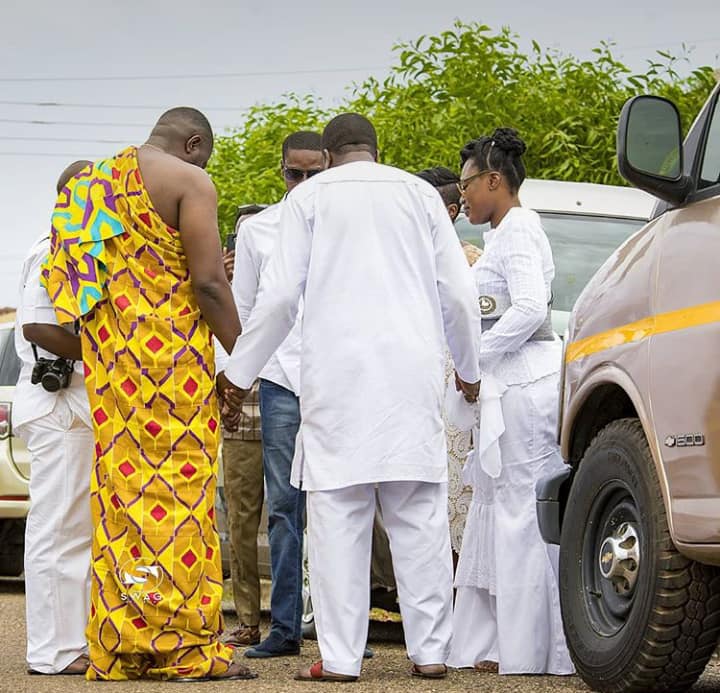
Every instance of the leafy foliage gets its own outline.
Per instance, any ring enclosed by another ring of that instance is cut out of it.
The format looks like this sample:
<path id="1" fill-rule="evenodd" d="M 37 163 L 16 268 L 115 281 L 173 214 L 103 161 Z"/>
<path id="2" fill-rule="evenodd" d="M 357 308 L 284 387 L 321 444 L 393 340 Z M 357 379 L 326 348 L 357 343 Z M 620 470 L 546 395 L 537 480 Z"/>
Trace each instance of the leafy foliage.
<path id="1" fill-rule="evenodd" d="M 527 143 L 526 166 L 531 177 L 621 184 L 615 165 L 615 134 L 618 115 L 627 97 L 647 92 L 671 98 L 678 106 L 686 129 L 704 102 L 717 79 L 709 66 L 696 69 L 686 78 L 677 73 L 679 59 L 661 51 L 649 62 L 647 72 L 635 74 L 613 57 L 611 44 L 600 44 L 592 59 L 584 60 L 541 48 L 535 41 L 529 55 L 520 51 L 515 35 L 506 27 L 495 33 L 486 25 L 457 22 L 451 30 L 395 46 L 398 62 L 383 82 L 371 77 L 355 87 L 341 107 L 330 111 L 309 97 L 290 95 L 281 103 L 251 107 L 242 127 L 224 138 L 219 136 L 210 169 L 219 191 L 222 232 L 230 230 L 237 204 L 276 201 L 284 190 L 277 169 L 283 137 L 300 128 L 320 129 L 335 112 L 356 111 L 368 116 L 377 128 L 383 162 L 413 171 L 437 164 L 457 168 L 459 148 L 472 138 L 491 133 L 498 126 L 516 127 Z"/>
<path id="2" fill-rule="evenodd" d="M 284 139 L 293 132 L 306 129 L 321 131 L 329 115 L 319 107 L 312 98 L 288 94 L 282 102 L 266 105 L 258 105 L 250 108 L 242 127 L 227 135 L 216 138 L 213 154 L 208 170 L 218 190 L 219 220 L 223 237 L 233 229 L 237 207 L 244 204 L 257 203 L 271 203 L 280 199 L 285 189 L 280 173 L 281 145 Z"/>

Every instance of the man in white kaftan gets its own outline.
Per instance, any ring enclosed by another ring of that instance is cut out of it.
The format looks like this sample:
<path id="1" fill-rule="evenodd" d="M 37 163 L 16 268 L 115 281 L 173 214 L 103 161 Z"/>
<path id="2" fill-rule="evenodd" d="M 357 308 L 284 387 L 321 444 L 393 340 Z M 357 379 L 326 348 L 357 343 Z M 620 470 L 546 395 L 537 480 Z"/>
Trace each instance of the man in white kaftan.
<path id="1" fill-rule="evenodd" d="M 291 473 L 297 435 L 301 420 L 299 402 L 301 319 L 298 319 L 290 333 L 260 372 L 259 401 L 262 431 L 263 463 L 272 581 L 270 604 L 271 616 L 270 632 L 264 640 L 245 652 L 245 657 L 260 658 L 299 655 L 302 633 L 302 564 L 305 517 L 305 494 L 291 484 Z M 280 233 L 283 201 L 264 210 L 244 223 L 236 247 L 233 280 L 233 293 L 241 322 L 245 324 L 256 301 L 260 279 Z M 319 132 L 299 131 L 287 136 L 282 145 L 282 172 L 288 192 L 323 170 L 322 142 Z"/>
<path id="2" fill-rule="evenodd" d="M 30 492 L 30 510 L 27 518 L 25 541 L 25 578 L 27 633 L 27 663 L 31 674 L 84 674 L 88 664 L 85 632 L 89 608 L 91 523 L 90 504 L 90 478 L 94 447 L 88 399 L 85 388 L 79 337 L 58 325 L 54 309 L 46 290 L 40 283 L 41 267 L 49 252 L 49 236 L 33 244 L 22 268 L 15 334 L 15 347 L 22 364 L 13 405 L 13 425 L 15 434 L 25 441 L 31 457 Z M 75 366 L 68 387 L 52 392 L 30 381 L 36 359 L 30 339 L 35 344 L 38 357 L 54 360 L 59 356 L 75 359 Z M 82 161 L 68 167 L 58 183 L 58 192 L 71 177 L 89 163 Z"/>
<path id="3" fill-rule="evenodd" d="M 376 488 L 389 535 L 409 656 L 418 675 L 443 675 L 451 637 L 452 570 L 447 513 L 447 471 L 445 438 L 441 412 L 444 390 L 443 371 L 446 339 L 454 358 L 460 383 L 469 399 L 477 397 L 479 374 L 476 342 L 480 327 L 480 313 L 470 271 L 440 196 L 430 185 L 410 174 L 376 163 L 376 135 L 369 121 L 357 114 L 342 114 L 329 123 L 322 136 L 330 168 L 292 192 L 284 203 L 281 236 L 261 280 L 259 295 L 225 373 L 230 383 L 246 390 L 293 326 L 300 296 L 304 301 L 300 390 L 302 418 L 293 471 L 294 482 L 307 490 L 308 532 L 311 584 L 322 663 L 298 675 L 302 678 L 354 678 L 359 675 L 367 632 L 371 543 Z"/>

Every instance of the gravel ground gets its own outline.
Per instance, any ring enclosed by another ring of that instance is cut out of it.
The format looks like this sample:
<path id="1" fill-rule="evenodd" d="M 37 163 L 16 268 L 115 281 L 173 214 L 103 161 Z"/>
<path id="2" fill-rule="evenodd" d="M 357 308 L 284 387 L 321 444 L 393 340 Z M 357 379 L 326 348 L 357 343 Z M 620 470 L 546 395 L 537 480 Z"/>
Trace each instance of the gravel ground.
<path id="1" fill-rule="evenodd" d="M 410 677 L 408 673 L 410 665 L 403 650 L 401 629 L 397 624 L 372 622 L 370 638 L 376 657 L 366 661 L 361 679 L 352 685 L 323 683 L 321 693 L 343 690 L 347 693 L 383 692 L 392 693 L 403 691 L 418 693 L 438 692 L 449 693 L 459 691 L 535 693 L 590 690 L 578 677 L 499 676 L 468 671 L 452 671 L 444 681 L 428 681 Z M 0 580 L 0 604 L 5 615 L 3 633 L 0 637 L 0 693 L 53 693 L 82 691 L 86 693 L 98 686 L 79 677 L 30 677 L 25 673 L 24 644 L 25 633 L 24 616 L 25 599 L 22 581 Z M 254 693 L 309 691 L 311 684 L 291 680 L 297 669 L 319 658 L 316 642 L 306 641 L 300 656 L 262 661 L 241 659 L 259 674 L 259 678 L 253 681 L 213 682 L 197 684 L 204 693 L 241 689 Z M 112 693 L 150 693 L 173 685 L 153 681 L 113 682 Z M 713 662 L 693 690 L 700 692 L 720 691 L 720 667 Z M 226 627 L 235 626 L 235 620 L 227 615 Z M 266 621 L 261 625 L 265 631 L 268 625 Z"/>

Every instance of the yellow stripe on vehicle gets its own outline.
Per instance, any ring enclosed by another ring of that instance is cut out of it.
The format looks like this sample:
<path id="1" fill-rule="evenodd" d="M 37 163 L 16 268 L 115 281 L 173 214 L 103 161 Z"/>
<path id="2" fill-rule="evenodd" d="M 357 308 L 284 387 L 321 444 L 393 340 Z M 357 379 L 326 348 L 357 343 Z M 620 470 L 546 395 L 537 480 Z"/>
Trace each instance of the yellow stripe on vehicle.
<path id="1" fill-rule="evenodd" d="M 640 341 L 651 336 L 681 330 L 713 323 L 720 322 L 720 300 L 673 311 L 662 313 L 581 339 L 567 345 L 565 361 L 568 363 L 606 350 L 621 345 Z"/>

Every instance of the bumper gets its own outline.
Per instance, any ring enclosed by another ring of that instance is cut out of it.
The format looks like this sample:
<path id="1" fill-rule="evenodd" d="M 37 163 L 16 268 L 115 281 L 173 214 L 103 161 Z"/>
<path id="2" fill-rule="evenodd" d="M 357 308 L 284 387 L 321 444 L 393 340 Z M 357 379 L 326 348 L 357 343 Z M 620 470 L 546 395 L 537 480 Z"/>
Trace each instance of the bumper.
<path id="1" fill-rule="evenodd" d="M 561 529 L 564 510 L 575 470 L 568 466 L 563 469 L 539 480 L 536 485 L 536 510 L 539 528 L 543 540 L 549 544 L 560 544 Z"/>
<path id="2" fill-rule="evenodd" d="M 0 519 L 4 519 L 15 518 L 19 519 L 27 517 L 30 505 L 30 500 L 28 497 L 20 498 L 7 498 L 0 495 Z"/>
<path id="3" fill-rule="evenodd" d="M 27 515 L 30 505 L 28 480 L 22 477 L 14 463 L 9 439 L 0 441 L 0 518 L 23 518 Z"/>

